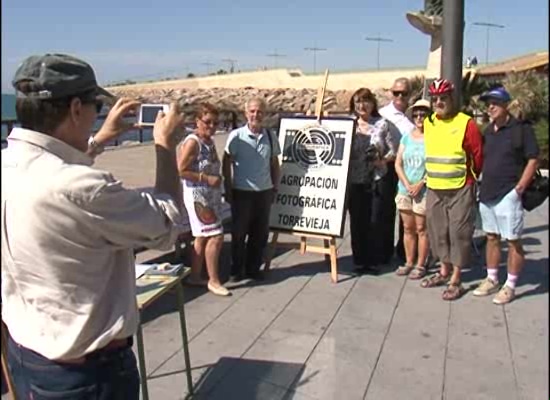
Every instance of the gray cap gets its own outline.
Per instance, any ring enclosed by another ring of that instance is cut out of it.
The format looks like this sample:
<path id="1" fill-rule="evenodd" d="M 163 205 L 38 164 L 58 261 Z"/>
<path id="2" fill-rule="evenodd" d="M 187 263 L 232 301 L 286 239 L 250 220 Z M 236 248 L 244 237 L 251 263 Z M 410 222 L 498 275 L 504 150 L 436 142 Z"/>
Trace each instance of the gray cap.
<path id="1" fill-rule="evenodd" d="M 61 54 L 32 55 L 24 60 L 17 70 L 12 81 L 13 86 L 17 89 L 18 82 L 29 81 L 35 83 L 38 90 L 35 92 L 18 92 L 18 94 L 27 97 L 33 97 L 46 100 L 64 98 L 79 94 L 96 90 L 96 96 L 115 97 L 110 93 L 98 86 L 94 72 L 91 66 L 87 63 L 72 56 Z"/>

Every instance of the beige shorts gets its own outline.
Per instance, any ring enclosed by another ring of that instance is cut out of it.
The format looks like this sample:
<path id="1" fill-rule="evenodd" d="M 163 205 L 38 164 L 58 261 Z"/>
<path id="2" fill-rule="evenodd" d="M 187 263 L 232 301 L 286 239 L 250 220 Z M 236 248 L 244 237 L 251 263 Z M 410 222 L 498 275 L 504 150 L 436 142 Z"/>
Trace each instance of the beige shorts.
<path id="1" fill-rule="evenodd" d="M 426 195 L 421 196 L 417 196 L 414 200 L 410 195 L 406 194 L 402 194 L 398 193 L 395 199 L 396 206 L 398 210 L 403 211 L 411 211 L 415 214 L 422 215 L 426 215 Z"/>

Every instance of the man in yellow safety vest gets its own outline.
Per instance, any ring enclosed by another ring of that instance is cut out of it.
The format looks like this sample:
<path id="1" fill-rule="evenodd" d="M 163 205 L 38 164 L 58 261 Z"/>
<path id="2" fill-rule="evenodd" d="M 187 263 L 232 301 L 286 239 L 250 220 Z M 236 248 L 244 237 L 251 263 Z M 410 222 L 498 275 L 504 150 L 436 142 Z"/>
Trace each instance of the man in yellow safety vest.
<path id="1" fill-rule="evenodd" d="M 422 281 L 421 287 L 447 286 L 443 293 L 443 300 L 454 300 L 459 298 L 465 291 L 461 283 L 461 268 L 469 262 L 474 225 L 475 196 L 474 185 L 482 167 L 482 136 L 474 120 L 466 114 L 457 111 L 457 105 L 453 99 L 454 84 L 447 80 L 439 79 L 430 84 L 429 91 L 435 113 L 424 120 L 425 152 L 426 152 L 427 220 L 428 232 L 433 253 L 441 262 L 440 271 Z"/>

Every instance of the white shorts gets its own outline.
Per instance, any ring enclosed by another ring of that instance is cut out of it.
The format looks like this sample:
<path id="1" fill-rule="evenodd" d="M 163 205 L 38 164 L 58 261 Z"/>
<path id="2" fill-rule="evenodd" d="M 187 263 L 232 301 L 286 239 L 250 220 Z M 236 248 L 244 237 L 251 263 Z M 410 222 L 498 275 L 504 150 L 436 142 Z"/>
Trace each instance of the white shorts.
<path id="1" fill-rule="evenodd" d="M 499 235 L 505 240 L 517 240 L 521 238 L 524 224 L 524 212 L 521 197 L 514 188 L 499 201 L 491 203 L 480 203 L 479 207 L 482 223 L 482 228 L 485 233 Z"/>

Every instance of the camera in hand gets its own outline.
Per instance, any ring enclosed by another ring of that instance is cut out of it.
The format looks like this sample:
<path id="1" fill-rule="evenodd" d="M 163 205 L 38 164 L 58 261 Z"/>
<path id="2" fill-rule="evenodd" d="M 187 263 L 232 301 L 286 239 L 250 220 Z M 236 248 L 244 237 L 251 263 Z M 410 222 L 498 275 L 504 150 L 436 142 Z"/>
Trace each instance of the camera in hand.
<path id="1" fill-rule="evenodd" d="M 138 124 L 142 126 L 153 126 L 155 122 L 158 113 L 161 111 L 166 113 L 169 109 L 169 105 L 165 104 L 142 104 L 140 108 L 138 119 Z"/>

